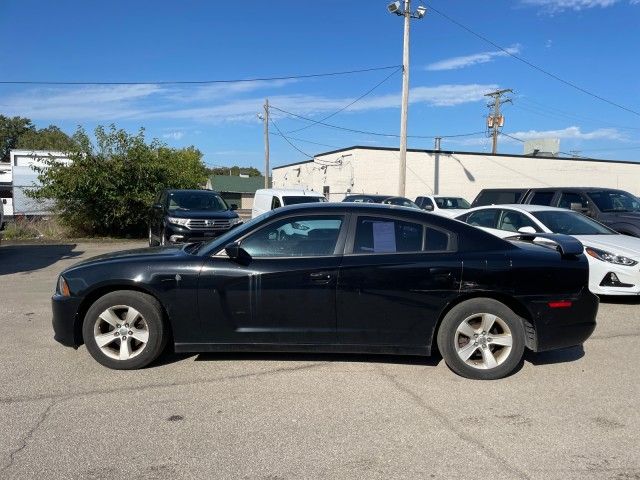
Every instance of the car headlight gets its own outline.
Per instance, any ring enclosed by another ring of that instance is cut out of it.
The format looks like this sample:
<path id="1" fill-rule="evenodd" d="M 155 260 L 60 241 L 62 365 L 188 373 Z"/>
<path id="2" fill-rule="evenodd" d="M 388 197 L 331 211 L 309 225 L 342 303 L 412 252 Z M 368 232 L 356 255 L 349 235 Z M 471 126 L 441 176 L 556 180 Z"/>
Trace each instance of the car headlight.
<path id="1" fill-rule="evenodd" d="M 181 226 L 185 226 L 189 223 L 189 219 L 173 217 L 167 217 L 167 221 L 172 224 L 180 225 Z"/>
<path id="2" fill-rule="evenodd" d="M 70 290 L 66 281 L 63 276 L 59 276 L 57 288 L 58 293 L 63 296 L 65 297 L 69 297 L 70 295 Z"/>
<path id="3" fill-rule="evenodd" d="M 624 256 L 614 254 L 609 252 L 594 248 L 590 247 L 586 247 L 586 253 L 592 257 L 602 261 L 619 265 L 629 266 L 633 266 L 639 263 L 635 260 Z"/>
<path id="4" fill-rule="evenodd" d="M 230 226 L 233 226 L 242 223 L 242 222 L 241 218 L 237 217 L 230 219 Z"/>

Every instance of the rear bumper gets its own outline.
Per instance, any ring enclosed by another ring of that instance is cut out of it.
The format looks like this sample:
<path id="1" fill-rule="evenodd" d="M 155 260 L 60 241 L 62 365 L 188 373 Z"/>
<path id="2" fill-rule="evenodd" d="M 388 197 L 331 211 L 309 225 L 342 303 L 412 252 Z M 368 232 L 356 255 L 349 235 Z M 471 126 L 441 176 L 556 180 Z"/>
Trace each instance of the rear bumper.
<path id="1" fill-rule="evenodd" d="M 80 303 L 80 299 L 72 297 L 66 297 L 56 294 L 52 298 L 52 324 L 54 332 L 54 339 L 63 345 L 73 347 L 77 347 L 82 344 L 82 338 L 81 331 L 77 328 L 77 324 L 76 320 Z"/>
<path id="2" fill-rule="evenodd" d="M 535 340 L 532 344 L 534 351 L 543 351 L 564 348 L 579 345 L 588 339 L 595 329 L 599 302 L 598 297 L 585 288 L 579 295 L 561 299 L 571 301 L 571 306 L 566 308 L 551 308 L 548 302 L 559 300 L 558 298 L 530 298 L 525 300 L 532 315 L 535 331 Z"/>

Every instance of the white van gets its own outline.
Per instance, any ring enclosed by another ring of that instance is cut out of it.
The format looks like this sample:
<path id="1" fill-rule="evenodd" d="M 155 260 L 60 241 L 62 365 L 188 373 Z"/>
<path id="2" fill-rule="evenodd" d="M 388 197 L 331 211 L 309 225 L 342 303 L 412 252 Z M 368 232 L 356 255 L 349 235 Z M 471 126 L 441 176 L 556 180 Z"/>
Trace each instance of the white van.
<path id="1" fill-rule="evenodd" d="M 281 189 L 258 189 L 255 194 L 252 211 L 252 219 L 268 211 L 284 206 L 303 203 L 325 202 L 328 200 L 321 194 L 313 191 L 305 190 Z"/>

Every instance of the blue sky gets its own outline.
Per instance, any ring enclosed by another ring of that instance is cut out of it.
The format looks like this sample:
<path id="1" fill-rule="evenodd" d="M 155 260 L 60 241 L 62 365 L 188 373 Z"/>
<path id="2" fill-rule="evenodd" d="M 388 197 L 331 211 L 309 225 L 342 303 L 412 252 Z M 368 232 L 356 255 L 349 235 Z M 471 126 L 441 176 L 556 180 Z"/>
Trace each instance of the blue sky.
<path id="1" fill-rule="evenodd" d="M 0 80 L 116 82 L 205 80 L 300 75 L 398 65 L 402 62 L 402 19 L 386 12 L 386 1 L 356 0 L 225 2 L 147 0 L 106 2 L 3 0 L 0 4 L 0 29 L 4 38 L 0 45 Z M 175 147 L 194 145 L 202 151 L 208 165 L 240 165 L 261 167 L 264 153 L 262 123 L 257 117 L 266 96 L 276 108 L 318 120 L 346 106 L 392 73 L 393 69 L 351 75 L 306 79 L 207 85 L 126 85 L 66 86 L 0 85 L 0 114 L 29 116 L 40 128 L 54 123 L 71 134 L 79 124 L 88 129 L 112 123 L 133 132 L 144 126 L 149 137 L 156 137 Z M 485 92 L 498 87 L 514 89 L 513 104 L 505 106 L 506 124 L 503 132 L 525 139 L 543 136 L 561 137 L 561 151 L 577 151 L 596 158 L 640 160 L 640 116 L 611 106 L 543 75 L 475 37 L 432 11 L 423 20 L 411 22 L 411 103 L 409 111 L 409 134 L 417 136 L 448 135 L 483 131 L 487 112 Z M 431 1 L 432 6 L 521 57 L 589 91 L 640 112 L 640 0 L 490 0 Z M 399 134 L 401 75 L 399 70 L 373 92 L 326 122 L 351 129 Z M 311 155 L 353 145 L 398 146 L 398 138 L 366 135 L 315 125 L 288 135 L 299 150 Z M 271 137 L 272 166 L 304 160 L 305 156 L 276 135 Z M 488 152 L 490 141 L 482 135 L 442 140 L 444 149 Z M 282 132 L 297 130 L 310 124 L 274 110 L 273 119 Z M 522 153 L 522 144 L 502 136 L 500 153 Z M 409 138 L 409 148 L 432 148 L 433 139 Z"/>

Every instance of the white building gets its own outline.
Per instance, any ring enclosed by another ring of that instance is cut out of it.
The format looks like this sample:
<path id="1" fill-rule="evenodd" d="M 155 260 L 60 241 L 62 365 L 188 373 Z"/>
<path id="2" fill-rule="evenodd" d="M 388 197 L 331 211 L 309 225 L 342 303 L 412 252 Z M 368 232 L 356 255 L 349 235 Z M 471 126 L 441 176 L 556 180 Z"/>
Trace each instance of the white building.
<path id="1" fill-rule="evenodd" d="M 407 154 L 406 197 L 413 199 L 419 195 L 434 194 L 462 196 L 471 202 L 483 188 L 547 187 L 564 186 L 589 186 L 618 188 L 640 195 L 640 163 L 636 162 L 533 156 L 426 150 L 409 150 Z M 399 149 L 356 146 L 349 148 L 318 154 L 312 160 L 276 167 L 272 170 L 273 188 L 303 188 L 324 193 L 330 201 L 340 201 L 349 193 L 385 194 L 396 195 L 398 190 Z"/>
<path id="2" fill-rule="evenodd" d="M 21 150 L 15 149 L 10 151 L 10 161 L 8 165 L 4 163 L 0 164 L 0 196 L 4 205 L 4 213 L 7 217 L 15 215 L 44 215 L 48 213 L 51 207 L 51 202 L 43 201 L 36 201 L 27 196 L 25 192 L 39 185 L 37 168 L 47 168 L 50 161 L 65 163 L 72 162 L 66 153 L 54 151 L 32 150 Z"/>

